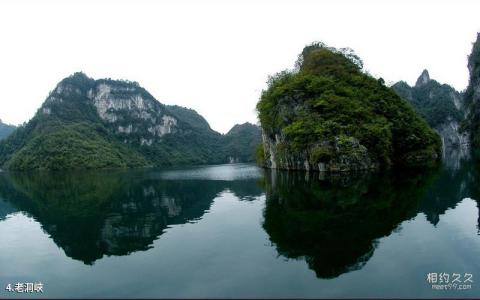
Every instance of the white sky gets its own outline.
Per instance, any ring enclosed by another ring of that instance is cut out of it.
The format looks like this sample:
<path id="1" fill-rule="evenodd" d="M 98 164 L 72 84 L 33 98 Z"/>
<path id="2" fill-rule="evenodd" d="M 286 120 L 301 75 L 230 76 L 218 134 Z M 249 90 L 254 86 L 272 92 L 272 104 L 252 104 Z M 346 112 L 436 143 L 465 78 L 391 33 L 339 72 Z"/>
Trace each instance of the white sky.
<path id="1" fill-rule="evenodd" d="M 304 46 L 313 41 L 322 41 L 333 47 L 352 47 L 363 60 L 365 67 L 373 76 L 382 77 L 388 82 L 404 80 L 412 85 L 425 67 L 432 78 L 463 91 L 468 82 L 467 58 L 480 27 L 480 1 L 409 1 L 358 1 L 212 1 L 27 1 L 0 1 L 0 118 L 8 123 L 17 124 L 28 121 L 58 82 L 76 71 L 83 71 L 89 76 L 97 79 L 107 77 L 137 81 L 164 104 L 175 104 L 193 108 L 207 119 L 213 129 L 225 133 L 236 123 L 257 122 L 255 105 L 269 75 L 291 67 Z"/>

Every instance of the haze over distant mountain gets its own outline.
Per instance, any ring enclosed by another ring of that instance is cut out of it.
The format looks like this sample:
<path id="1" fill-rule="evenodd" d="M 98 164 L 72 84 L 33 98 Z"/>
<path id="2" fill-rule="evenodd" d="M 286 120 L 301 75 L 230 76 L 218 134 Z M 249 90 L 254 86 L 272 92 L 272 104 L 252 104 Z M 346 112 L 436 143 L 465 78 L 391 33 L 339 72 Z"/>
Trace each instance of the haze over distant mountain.
<path id="1" fill-rule="evenodd" d="M 228 157 L 228 162 L 251 162 L 255 161 L 255 152 L 257 145 L 261 144 L 262 141 L 261 136 L 261 130 L 259 126 L 252 124 L 247 122 L 247 123 L 235 125 L 225 136 L 224 141 L 224 151 Z"/>
<path id="2" fill-rule="evenodd" d="M 422 115 L 427 121 L 440 135 L 442 139 L 443 150 L 443 154 L 460 158 L 468 155 L 469 143 L 469 135 L 461 129 L 461 124 L 464 122 L 467 110 L 464 101 L 464 95 L 456 90 L 448 84 L 443 84 L 431 79 L 427 70 L 424 70 L 417 80 L 415 86 L 411 87 L 404 81 L 397 82 L 392 87 L 400 96 L 410 102 L 420 115 Z M 455 161 L 450 159 L 449 161 Z"/>
<path id="3" fill-rule="evenodd" d="M 3 123 L 1 119 L 0 120 L 0 140 L 4 139 L 10 135 L 16 128 L 16 126 L 10 125 Z"/>
<path id="4" fill-rule="evenodd" d="M 238 158 L 239 153 L 229 153 L 227 149 L 236 149 L 230 146 L 225 148 L 225 142 L 232 143 L 231 139 L 211 129 L 207 121 L 193 110 L 178 106 L 170 106 L 162 104 L 136 82 L 105 79 L 95 80 L 80 72 L 62 80 L 50 94 L 32 119 L 24 126 L 19 127 L 10 137 L 0 143 L 0 167 L 19 170 L 34 169 L 122 168 L 129 167 L 164 166 L 182 164 L 204 164 L 228 162 L 231 157 L 236 161 L 243 161 L 243 156 Z M 232 142 L 241 146 L 252 143 L 249 135 L 244 142 L 241 135 Z"/>

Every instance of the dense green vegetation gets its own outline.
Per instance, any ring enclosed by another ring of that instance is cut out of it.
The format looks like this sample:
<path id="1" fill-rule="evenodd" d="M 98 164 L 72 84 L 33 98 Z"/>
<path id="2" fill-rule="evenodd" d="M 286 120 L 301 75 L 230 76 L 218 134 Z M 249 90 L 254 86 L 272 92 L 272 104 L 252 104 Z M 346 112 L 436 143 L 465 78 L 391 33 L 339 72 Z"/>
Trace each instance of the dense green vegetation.
<path id="1" fill-rule="evenodd" d="M 436 127 L 444 123 L 449 120 L 460 122 L 464 120 L 462 111 L 455 106 L 454 99 L 455 97 L 459 101 L 464 97 L 450 86 L 446 84 L 441 84 L 434 80 L 429 80 L 427 83 L 411 87 L 405 82 L 398 82 L 391 87 L 403 98 L 410 102 L 416 110 L 428 123 L 431 127 Z"/>
<path id="2" fill-rule="evenodd" d="M 211 133 L 215 135 L 219 135 L 218 133 L 211 129 L 207 121 L 199 114 L 195 110 L 175 105 L 169 105 L 165 107 L 167 107 L 168 111 L 172 113 L 176 117 L 181 120 L 189 124 L 193 128 L 204 130 Z"/>
<path id="3" fill-rule="evenodd" d="M 1 119 L 0 121 L 0 140 L 4 139 L 10 135 L 16 128 L 15 126 L 2 123 Z"/>
<path id="4" fill-rule="evenodd" d="M 261 131 L 259 127 L 253 124 L 247 122 L 247 123 L 236 125 L 225 135 L 223 143 L 223 150 L 224 154 L 227 159 L 230 157 L 236 161 L 247 162 L 254 162 L 256 159 L 256 150 L 258 145 L 261 144 Z"/>
<path id="5" fill-rule="evenodd" d="M 258 135 L 252 134 L 250 127 L 239 131 L 234 128 L 231 134 L 223 135 L 211 129 L 207 121 L 194 110 L 176 106 L 167 106 L 160 103 L 136 82 L 124 81 L 116 81 L 109 79 L 94 80 L 81 73 L 77 73 L 61 81 L 52 92 L 34 117 L 27 123 L 21 126 L 8 138 L 0 143 L 0 167 L 15 170 L 44 169 L 52 170 L 71 169 L 92 169 L 167 166 L 182 164 L 208 164 L 228 162 L 228 158 L 235 156 L 242 162 L 253 160 Z M 115 117 L 109 119 L 101 118 L 91 95 L 103 86 L 108 86 L 110 100 L 118 106 L 114 109 L 107 107 L 106 113 Z M 163 125 L 163 116 L 175 117 L 175 126 L 169 134 L 155 135 L 155 128 Z M 128 132 L 119 130 L 119 128 L 135 128 Z"/>
<path id="6" fill-rule="evenodd" d="M 52 170 L 69 169 L 73 169 L 81 166 L 86 169 L 135 167 L 148 165 L 148 163 L 142 156 L 113 139 L 109 140 L 109 135 L 105 133 L 105 128 L 87 123 L 75 123 L 67 125 L 61 125 L 56 129 L 50 128 L 50 132 L 39 134 L 35 132 L 30 136 L 28 142 L 17 152 L 13 156 L 6 165 L 7 168 L 16 170 L 37 169 L 48 169 Z"/>
<path id="7" fill-rule="evenodd" d="M 401 99 L 392 89 L 385 86 L 382 79 L 376 79 L 362 72 L 362 62 L 351 50 L 330 48 L 320 43 L 314 43 L 303 50 L 297 62 L 297 69 L 293 71 L 283 71 L 270 78 L 268 82 L 268 88 L 264 90 L 257 105 L 261 125 L 265 133 L 274 141 L 276 135 L 284 136 L 286 142 L 276 146 L 280 154 L 287 153 L 300 156 L 305 154 L 312 163 L 327 162 L 336 157 L 354 155 L 356 150 L 348 146 L 356 139 L 367 149 L 370 156 L 382 166 L 417 164 L 440 156 L 441 144 L 439 137 L 405 100 Z"/>

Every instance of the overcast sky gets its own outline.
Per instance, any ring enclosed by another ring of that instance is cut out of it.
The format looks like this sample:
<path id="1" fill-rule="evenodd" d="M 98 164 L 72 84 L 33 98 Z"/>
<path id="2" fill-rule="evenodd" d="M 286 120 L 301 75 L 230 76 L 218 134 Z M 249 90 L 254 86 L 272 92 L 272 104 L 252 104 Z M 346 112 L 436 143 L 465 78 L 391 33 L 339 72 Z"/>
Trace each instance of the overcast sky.
<path id="1" fill-rule="evenodd" d="M 388 82 L 404 80 L 412 85 L 425 67 L 433 78 L 463 91 L 468 82 L 467 58 L 480 27 L 480 1 L 358 1 L 225 1 L 210 2 L 198 0 L 194 1 L 30 1 L 0 1 L 0 79 L 1 85 L 0 118 L 8 123 L 18 124 L 30 119 L 50 92 L 61 79 L 77 71 L 82 71 L 94 78 L 127 79 L 138 82 L 163 104 L 176 104 L 194 109 L 206 118 L 213 129 L 225 133 L 236 123 L 257 122 L 255 105 L 269 75 L 293 66 L 297 56 L 305 44 L 315 41 L 322 41 L 333 47 L 351 47 L 363 59 L 365 67 L 372 75 L 383 78 Z"/>

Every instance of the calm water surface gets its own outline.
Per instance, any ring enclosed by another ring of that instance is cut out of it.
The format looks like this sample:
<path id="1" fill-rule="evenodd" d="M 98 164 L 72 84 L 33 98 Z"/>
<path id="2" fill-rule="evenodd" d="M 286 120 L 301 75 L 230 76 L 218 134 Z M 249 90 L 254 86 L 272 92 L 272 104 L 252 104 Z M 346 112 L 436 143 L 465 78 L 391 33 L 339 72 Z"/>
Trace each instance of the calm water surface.
<path id="1" fill-rule="evenodd" d="M 196 167 L 187 169 L 99 172 L 0 174 L 0 297 L 25 297 L 29 295 L 4 291 L 7 284 L 21 282 L 43 282 L 45 292 L 34 297 L 230 297 L 460 297 L 464 298 L 480 296 L 479 177 L 480 166 L 469 160 L 459 164 L 423 172 L 326 177 L 314 173 L 265 171 L 246 164 Z M 453 273 L 473 275 L 471 290 L 434 290 L 427 280 L 427 273 L 449 273 L 451 282 Z"/>

